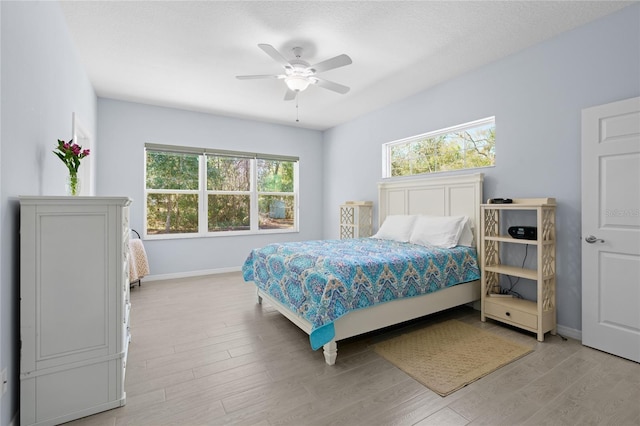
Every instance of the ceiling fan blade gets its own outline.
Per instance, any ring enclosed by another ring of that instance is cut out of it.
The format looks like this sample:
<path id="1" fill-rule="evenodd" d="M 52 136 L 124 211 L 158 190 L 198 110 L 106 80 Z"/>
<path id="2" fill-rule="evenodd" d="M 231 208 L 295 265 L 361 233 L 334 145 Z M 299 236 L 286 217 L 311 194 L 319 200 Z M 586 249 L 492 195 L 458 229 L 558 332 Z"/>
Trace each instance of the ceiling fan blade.
<path id="1" fill-rule="evenodd" d="M 341 94 L 346 94 L 350 89 L 349 87 L 333 82 L 315 77 L 311 78 L 312 83 L 329 90 L 331 90 Z"/>
<path id="2" fill-rule="evenodd" d="M 285 94 L 284 99 L 286 101 L 294 100 L 296 97 L 298 92 L 292 90 L 287 88 L 287 90 Z"/>
<path id="3" fill-rule="evenodd" d="M 351 64 L 352 62 L 351 58 L 347 54 L 343 54 L 333 58 L 323 61 L 309 67 L 309 69 L 314 71 L 315 73 L 319 73 L 347 65 Z"/>
<path id="4" fill-rule="evenodd" d="M 241 76 L 236 76 L 236 78 L 241 80 L 254 79 L 263 79 L 270 78 L 281 79 L 285 77 L 284 75 L 239 75 Z"/>
<path id="5" fill-rule="evenodd" d="M 258 44 L 258 47 L 262 49 L 266 53 L 273 59 L 287 69 L 293 68 L 287 59 L 283 56 L 272 46 L 268 44 Z"/>

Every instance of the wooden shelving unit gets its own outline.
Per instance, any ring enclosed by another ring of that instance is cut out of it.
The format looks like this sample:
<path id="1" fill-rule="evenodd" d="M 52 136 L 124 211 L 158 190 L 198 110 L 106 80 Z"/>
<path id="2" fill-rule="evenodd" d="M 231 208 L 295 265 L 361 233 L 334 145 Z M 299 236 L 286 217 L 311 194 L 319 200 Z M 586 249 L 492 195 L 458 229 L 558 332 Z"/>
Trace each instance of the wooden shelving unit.
<path id="1" fill-rule="evenodd" d="M 556 202 L 554 198 L 529 198 L 527 199 L 514 199 L 512 204 L 481 204 L 481 265 L 482 271 L 481 286 L 481 318 L 483 322 L 489 318 L 524 329 L 537 334 L 537 340 L 543 341 L 545 332 L 557 333 L 556 312 L 556 238 L 555 221 Z M 536 212 L 537 240 L 517 239 L 505 234 L 506 230 L 501 227 L 501 219 L 503 215 L 511 214 L 518 211 L 532 211 Z M 500 278 L 502 274 L 534 281 L 537 287 L 537 301 L 501 296 Z M 503 264 L 499 253 L 509 251 L 509 244 L 529 244 L 537 247 L 536 269 L 529 269 Z"/>

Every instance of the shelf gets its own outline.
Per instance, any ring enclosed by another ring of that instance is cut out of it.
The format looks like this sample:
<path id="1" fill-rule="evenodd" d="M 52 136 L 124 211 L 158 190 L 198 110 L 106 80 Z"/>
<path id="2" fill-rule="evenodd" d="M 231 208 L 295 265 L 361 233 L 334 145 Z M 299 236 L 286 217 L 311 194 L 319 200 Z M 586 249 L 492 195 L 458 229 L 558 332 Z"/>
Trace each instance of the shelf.
<path id="1" fill-rule="evenodd" d="M 533 301 L 518 298 L 508 297 L 492 297 L 489 294 L 488 298 L 488 302 L 498 305 L 500 305 L 511 308 L 512 307 L 524 312 L 526 312 L 533 315 L 537 315 L 537 303 Z"/>
<path id="2" fill-rule="evenodd" d="M 533 280 L 537 280 L 538 276 L 536 270 L 527 269 L 518 267 L 503 265 L 486 265 L 485 270 L 489 272 L 493 272 Z"/>
<path id="3" fill-rule="evenodd" d="M 514 200 L 509 204 L 481 204 L 481 224 L 480 233 L 482 272 L 481 309 L 481 321 L 490 318 L 536 333 L 538 341 L 543 341 L 545 332 L 556 333 L 555 264 L 555 216 L 556 202 L 555 198 L 523 198 Z M 496 291 L 501 285 L 501 275 L 517 277 L 532 281 L 536 287 L 537 301 L 506 297 L 494 297 L 489 291 Z M 538 238 L 534 240 L 520 239 L 500 233 L 505 231 L 505 222 L 512 212 L 516 212 L 509 222 L 526 211 L 536 212 L 536 223 Z M 509 253 L 513 248 L 510 244 L 531 245 L 537 247 L 535 269 L 529 269 L 501 264 L 501 256 Z"/>
<path id="4" fill-rule="evenodd" d="M 520 239 L 514 238 L 510 236 L 485 236 L 484 239 L 488 241 L 494 241 L 510 243 L 524 244 L 528 244 L 533 245 L 537 244 L 539 242 L 536 240 L 532 240 Z"/>
<path id="5" fill-rule="evenodd" d="M 506 235 L 501 235 L 499 236 L 485 236 L 484 239 L 488 241 L 496 241 L 500 242 L 521 244 L 536 245 L 540 244 L 544 245 L 551 244 L 555 244 L 555 240 L 542 241 L 536 240 L 519 239 Z"/>
<path id="6" fill-rule="evenodd" d="M 556 207 L 556 202 L 555 198 L 545 197 L 547 198 L 533 198 L 517 199 L 513 199 L 513 203 L 503 204 L 481 204 L 481 207 L 496 209 L 523 210 L 527 210 L 536 209 L 540 207 Z"/>

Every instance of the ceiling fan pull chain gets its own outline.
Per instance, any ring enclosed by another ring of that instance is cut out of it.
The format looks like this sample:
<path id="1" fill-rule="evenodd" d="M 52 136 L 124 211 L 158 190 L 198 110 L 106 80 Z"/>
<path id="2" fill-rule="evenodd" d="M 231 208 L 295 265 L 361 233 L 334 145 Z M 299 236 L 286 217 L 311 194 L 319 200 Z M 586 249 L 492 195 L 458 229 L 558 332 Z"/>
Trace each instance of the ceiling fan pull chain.
<path id="1" fill-rule="evenodd" d="M 298 97 L 299 93 L 297 93 L 296 96 L 296 122 L 299 122 L 299 112 Z"/>

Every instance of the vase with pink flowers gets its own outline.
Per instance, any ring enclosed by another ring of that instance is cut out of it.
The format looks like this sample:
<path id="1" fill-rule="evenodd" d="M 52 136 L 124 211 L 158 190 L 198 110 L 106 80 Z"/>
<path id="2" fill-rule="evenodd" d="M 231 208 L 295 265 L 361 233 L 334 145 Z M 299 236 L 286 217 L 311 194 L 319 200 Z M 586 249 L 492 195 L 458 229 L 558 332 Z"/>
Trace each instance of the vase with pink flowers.
<path id="1" fill-rule="evenodd" d="M 75 143 L 71 139 L 68 143 L 62 140 L 58 140 L 58 145 L 54 153 L 66 166 L 69 172 L 67 183 L 67 191 L 69 195 L 75 196 L 79 194 L 80 188 L 80 184 L 78 176 L 78 170 L 82 159 L 88 156 L 90 153 L 90 149 L 82 149 L 82 147 Z"/>

